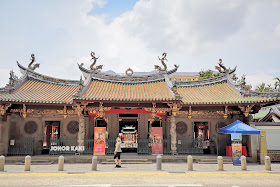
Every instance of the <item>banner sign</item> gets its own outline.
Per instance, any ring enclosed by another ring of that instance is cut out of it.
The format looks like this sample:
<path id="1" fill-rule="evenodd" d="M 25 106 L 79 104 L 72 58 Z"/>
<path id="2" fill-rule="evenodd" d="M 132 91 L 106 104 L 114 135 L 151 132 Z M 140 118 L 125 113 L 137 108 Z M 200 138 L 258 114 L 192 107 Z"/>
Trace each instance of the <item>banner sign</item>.
<path id="1" fill-rule="evenodd" d="M 163 140 L 162 127 L 152 127 L 152 154 L 155 155 L 159 154 L 163 154 Z"/>
<path id="2" fill-rule="evenodd" d="M 242 134 L 240 133 L 231 133 L 231 141 L 242 141 Z"/>
<path id="3" fill-rule="evenodd" d="M 94 130 L 94 155 L 105 155 L 106 138 L 106 127 L 95 127 Z"/>
<path id="4" fill-rule="evenodd" d="M 242 148 L 242 143 L 234 142 L 232 142 L 232 151 L 233 165 L 241 165 Z"/>

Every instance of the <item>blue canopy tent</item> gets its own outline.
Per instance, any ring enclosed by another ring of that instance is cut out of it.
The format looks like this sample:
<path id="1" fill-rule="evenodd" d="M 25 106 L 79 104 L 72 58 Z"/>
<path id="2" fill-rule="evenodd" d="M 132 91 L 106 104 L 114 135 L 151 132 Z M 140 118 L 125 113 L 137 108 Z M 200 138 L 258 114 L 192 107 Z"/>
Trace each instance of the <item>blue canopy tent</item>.
<path id="1" fill-rule="evenodd" d="M 233 123 L 225 127 L 218 129 L 218 132 L 221 133 L 227 134 L 236 133 L 241 133 L 243 135 L 249 135 L 260 134 L 260 131 L 256 129 L 251 127 L 244 123 L 239 120 L 238 120 Z"/>

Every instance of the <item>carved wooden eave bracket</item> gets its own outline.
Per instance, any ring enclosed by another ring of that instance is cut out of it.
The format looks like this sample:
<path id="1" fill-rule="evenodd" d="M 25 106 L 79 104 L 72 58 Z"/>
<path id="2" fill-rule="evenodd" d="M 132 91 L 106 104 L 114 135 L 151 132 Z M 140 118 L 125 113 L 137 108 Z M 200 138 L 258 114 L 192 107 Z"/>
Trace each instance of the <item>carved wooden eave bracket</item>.
<path id="1" fill-rule="evenodd" d="M 171 108 L 156 108 L 156 103 L 152 102 L 152 106 L 153 104 L 152 108 L 144 108 L 146 111 L 151 112 L 151 118 L 149 118 L 149 121 L 153 122 L 154 120 L 155 122 L 156 117 L 157 117 L 161 118 L 158 116 L 157 115 L 158 112 L 164 113 L 162 112 L 170 112 L 171 110 Z"/>
<path id="2" fill-rule="evenodd" d="M 5 114 L 9 107 L 11 107 L 12 104 L 2 104 L 4 105 L 0 105 L 0 111 L 2 116 L 5 115 Z"/>
<path id="3" fill-rule="evenodd" d="M 67 110 L 67 108 L 68 107 L 64 106 L 63 110 L 47 109 L 27 109 L 27 107 L 24 103 L 22 109 L 11 109 L 10 112 L 13 113 L 20 113 L 23 118 L 26 118 L 28 114 L 29 115 L 63 115 L 64 118 L 67 118 L 68 115 L 75 115 L 76 113 L 76 111 L 74 110 Z"/>
<path id="4" fill-rule="evenodd" d="M 25 104 L 23 104 L 22 115 L 23 118 L 25 119 L 27 116 L 27 108 Z"/>
<path id="5" fill-rule="evenodd" d="M 188 119 L 191 119 L 192 117 L 192 109 L 190 105 L 189 108 Z"/>
<path id="6" fill-rule="evenodd" d="M 225 106 L 225 111 L 208 111 L 204 110 L 196 111 L 192 110 L 192 108 L 193 107 L 189 106 L 189 110 L 187 111 L 179 111 L 178 110 L 177 115 L 183 115 L 188 116 L 188 119 L 192 119 L 193 116 L 223 116 L 225 120 L 226 119 L 228 118 L 228 115 L 239 115 L 240 113 L 240 111 L 230 111 L 228 110 L 228 106 Z"/>
<path id="7" fill-rule="evenodd" d="M 168 105 L 170 108 L 173 116 L 176 116 L 179 111 L 182 107 L 183 106 L 178 106 L 177 103 L 169 103 Z"/>
<path id="8" fill-rule="evenodd" d="M 244 106 L 238 105 L 238 106 L 241 110 L 246 118 L 247 116 L 248 118 L 251 108 L 255 105 L 250 105 Z"/>
<path id="9" fill-rule="evenodd" d="M 105 107 L 103 106 L 103 102 L 100 102 L 99 105 L 99 107 L 86 107 L 86 109 L 88 112 L 92 112 L 96 113 L 97 111 L 97 117 L 104 118 L 105 121 L 107 122 L 105 118 L 105 112 L 111 110 L 111 107 Z"/>
<path id="10" fill-rule="evenodd" d="M 224 117 L 223 115 L 224 119 L 227 119 L 228 117 L 228 112 L 229 114 L 228 110 L 228 106 L 225 106 Z"/>
<path id="11" fill-rule="evenodd" d="M 63 109 L 63 114 L 65 120 L 67 117 L 67 107 L 65 105 Z"/>

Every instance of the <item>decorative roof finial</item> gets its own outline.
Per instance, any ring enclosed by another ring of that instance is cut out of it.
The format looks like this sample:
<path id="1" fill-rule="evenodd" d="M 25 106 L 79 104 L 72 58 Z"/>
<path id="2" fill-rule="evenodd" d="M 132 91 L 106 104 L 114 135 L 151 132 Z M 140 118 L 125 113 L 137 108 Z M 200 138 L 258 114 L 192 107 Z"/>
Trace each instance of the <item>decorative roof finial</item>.
<path id="1" fill-rule="evenodd" d="M 218 65 L 220 66 L 215 66 L 215 70 L 216 69 L 221 73 L 226 73 L 228 69 L 223 65 L 222 60 L 223 59 L 219 59 Z"/>
<path id="2" fill-rule="evenodd" d="M 31 60 L 30 58 L 31 61 L 28 66 L 29 69 L 32 70 L 36 70 L 34 69 L 39 68 L 40 64 L 41 63 L 37 63 L 33 65 L 33 64 L 36 60 L 35 59 L 35 55 L 33 54 L 31 54 Z"/>
<path id="3" fill-rule="evenodd" d="M 128 68 L 125 73 L 127 76 L 132 76 L 133 74 L 133 70 L 130 68 Z"/>
<path id="4" fill-rule="evenodd" d="M 168 66 L 164 63 L 165 59 L 167 61 L 169 60 L 166 59 L 167 53 L 164 52 L 162 55 L 162 58 L 158 57 L 164 67 L 162 69 L 159 65 L 155 65 L 155 69 L 158 69 L 160 71 L 166 71 L 167 67 Z"/>
<path id="5" fill-rule="evenodd" d="M 91 70 L 95 71 L 99 69 L 102 69 L 103 65 L 101 65 L 94 67 L 94 65 L 95 65 L 97 60 L 99 57 L 96 58 L 95 56 L 95 52 L 92 52 L 91 50 L 91 54 L 90 54 L 92 58 L 91 60 L 94 60 L 90 67 Z"/>
<path id="6" fill-rule="evenodd" d="M 246 81 L 245 80 L 246 78 L 244 74 L 241 78 L 240 84 L 241 88 L 245 88 L 246 86 Z"/>

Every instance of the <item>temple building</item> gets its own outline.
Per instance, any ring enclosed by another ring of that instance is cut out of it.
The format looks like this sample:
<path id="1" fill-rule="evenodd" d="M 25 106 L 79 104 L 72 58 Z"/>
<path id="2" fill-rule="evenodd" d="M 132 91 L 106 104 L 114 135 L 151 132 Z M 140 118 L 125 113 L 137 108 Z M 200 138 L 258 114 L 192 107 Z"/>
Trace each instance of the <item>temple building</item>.
<path id="1" fill-rule="evenodd" d="M 230 135 L 218 134 L 217 129 L 225 126 L 239 119 L 248 124 L 250 114 L 257 113 L 261 107 L 280 104 L 280 92 L 260 93 L 246 89 L 244 76 L 239 82 L 233 79 L 236 69 L 226 69 L 221 60 L 217 68 L 222 75 L 209 79 L 197 80 L 197 74 L 193 73 L 189 74 L 177 73 L 177 77 L 188 76 L 193 78 L 174 78 L 179 66 L 175 65 L 169 71 L 165 63 L 166 52 L 160 60 L 164 67 L 156 66 L 153 72 L 134 72 L 129 67 L 123 75 L 111 71 L 102 71 L 102 65 L 95 66 L 97 60 L 94 53 L 91 53 L 93 63 L 88 69 L 82 65 L 77 66 L 84 76 L 78 80 L 68 80 L 51 77 L 37 73 L 35 69 L 40 65 L 34 64 L 35 58 L 33 54 L 31 64 L 26 67 L 17 63 L 22 75 L 19 79 L 11 71 L 9 83 L 5 88 L 1 89 L 0 100 L 1 119 L 0 124 L 0 155 L 22 155 L 57 154 L 50 150 L 50 145 L 66 145 L 85 146 L 84 150 L 64 152 L 66 154 L 93 154 L 93 145 L 94 127 L 106 127 L 107 142 L 106 154 L 113 154 L 115 138 L 125 129 L 133 129 L 137 134 L 137 146 L 135 150 L 138 154 L 151 154 L 151 128 L 161 126 L 163 134 L 163 154 L 214 154 L 225 155 L 225 148 L 230 142 Z M 250 136 L 245 136 L 242 143 L 247 146 L 248 155 L 252 154 Z"/>

